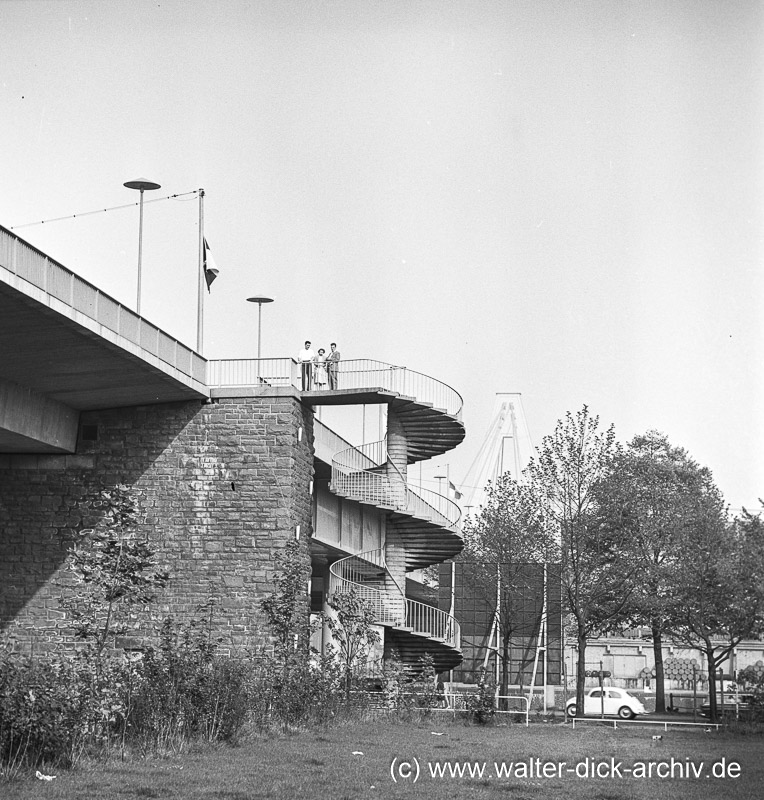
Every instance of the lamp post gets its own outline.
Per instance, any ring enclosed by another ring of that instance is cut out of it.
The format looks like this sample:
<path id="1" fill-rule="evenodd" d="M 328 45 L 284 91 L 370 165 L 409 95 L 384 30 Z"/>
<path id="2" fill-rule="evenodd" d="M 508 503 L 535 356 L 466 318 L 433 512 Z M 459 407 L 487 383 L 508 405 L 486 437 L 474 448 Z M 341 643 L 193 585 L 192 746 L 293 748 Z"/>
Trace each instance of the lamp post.
<path id="1" fill-rule="evenodd" d="M 257 349 L 257 376 L 259 382 L 260 368 L 261 346 L 261 323 L 262 305 L 265 303 L 270 303 L 274 301 L 273 298 L 262 295 L 258 295 L 247 298 L 247 302 L 257 303 L 258 307 L 258 326 Z"/>
<path id="2" fill-rule="evenodd" d="M 447 475 L 435 475 L 434 478 L 438 480 L 439 485 L 438 494 L 442 496 L 442 483 L 441 485 L 442 480 L 446 479 Z"/>
<path id="3" fill-rule="evenodd" d="M 136 179 L 136 180 L 125 182 L 123 185 L 127 188 L 140 191 L 139 233 L 138 256 L 137 294 L 136 313 L 140 316 L 141 288 L 142 248 L 143 212 L 143 195 L 145 190 L 155 190 L 161 188 L 160 184 L 143 179 Z"/>

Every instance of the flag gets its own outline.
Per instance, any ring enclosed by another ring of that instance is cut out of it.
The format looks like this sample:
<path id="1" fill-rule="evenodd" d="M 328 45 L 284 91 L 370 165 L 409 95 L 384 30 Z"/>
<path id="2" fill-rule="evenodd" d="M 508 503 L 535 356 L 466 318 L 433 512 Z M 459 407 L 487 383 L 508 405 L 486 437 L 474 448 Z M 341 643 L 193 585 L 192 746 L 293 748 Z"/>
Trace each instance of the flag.
<path id="1" fill-rule="evenodd" d="M 462 493 L 458 491 L 453 483 L 449 481 L 449 496 L 452 496 L 454 500 L 458 500 L 462 498 Z"/>
<path id="2" fill-rule="evenodd" d="M 203 273 L 209 293 L 211 285 L 218 275 L 219 273 L 213 258 L 206 237 L 203 240 Z"/>

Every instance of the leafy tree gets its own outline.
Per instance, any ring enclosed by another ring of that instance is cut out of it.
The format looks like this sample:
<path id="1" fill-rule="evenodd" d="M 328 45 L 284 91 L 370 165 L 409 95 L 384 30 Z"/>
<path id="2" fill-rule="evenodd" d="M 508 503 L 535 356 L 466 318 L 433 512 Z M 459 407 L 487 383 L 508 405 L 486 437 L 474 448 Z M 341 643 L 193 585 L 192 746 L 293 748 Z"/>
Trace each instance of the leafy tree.
<path id="1" fill-rule="evenodd" d="M 692 522 L 694 511 L 707 495 L 714 491 L 710 470 L 699 466 L 682 448 L 672 446 L 665 435 L 653 430 L 635 437 L 615 460 L 613 469 L 602 489 L 627 507 L 634 534 L 626 544 L 632 551 L 640 567 L 627 615 L 639 623 L 646 622 L 651 630 L 656 676 L 656 711 L 665 711 L 665 690 L 663 660 L 663 640 L 678 610 L 678 596 L 676 588 L 677 571 L 683 556 L 681 547 L 684 527 Z"/>
<path id="2" fill-rule="evenodd" d="M 346 697 L 349 697 L 355 671 L 361 664 L 365 664 L 372 647 L 382 639 L 374 626 L 376 617 L 370 604 L 351 587 L 344 590 L 334 592 L 328 600 L 336 615 L 327 618 L 327 625 L 338 648 L 344 677 Z"/>
<path id="3" fill-rule="evenodd" d="M 612 425 L 603 433 L 599 428 L 599 418 L 591 415 L 587 407 L 583 407 L 574 417 L 569 411 L 564 420 L 559 420 L 552 435 L 544 437 L 537 457 L 531 460 L 526 470 L 531 487 L 544 504 L 545 512 L 554 523 L 559 540 L 563 592 L 574 623 L 578 648 L 576 701 L 578 715 L 583 713 L 586 644 L 589 638 L 599 634 L 624 611 L 631 589 L 630 579 L 636 570 L 636 565 L 625 545 L 632 529 L 623 505 L 603 490 L 619 450 Z"/>
<path id="4" fill-rule="evenodd" d="M 488 485 L 486 502 L 476 517 L 468 520 L 463 530 L 465 547 L 459 558 L 463 563 L 465 580 L 469 582 L 494 612 L 501 642 L 499 655 L 501 663 L 500 695 L 508 695 L 511 644 L 521 618 L 524 600 L 537 584 L 529 567 L 534 564 L 541 565 L 556 557 L 556 543 L 546 520 L 542 506 L 530 488 L 517 482 L 509 473 L 505 473 L 494 483 Z"/>
<path id="5" fill-rule="evenodd" d="M 737 676 L 737 681 L 741 689 L 749 695 L 751 707 L 751 717 L 753 721 L 764 721 L 764 671 L 753 666 L 749 666 L 739 672 Z"/>
<path id="6" fill-rule="evenodd" d="M 764 587 L 761 577 L 764 572 L 764 526 L 760 515 L 753 515 L 744 510 L 742 515 L 728 522 L 721 494 L 711 486 L 707 495 L 698 502 L 692 517 L 682 531 L 681 551 L 682 557 L 677 567 L 676 587 L 678 612 L 673 623 L 673 634 L 676 639 L 705 653 L 709 675 L 709 697 L 711 720 L 717 720 L 716 673 L 735 647 L 744 639 L 758 637 L 764 630 Z"/>
<path id="7" fill-rule="evenodd" d="M 309 652 L 310 630 L 308 584 L 311 570 L 309 557 L 298 540 L 290 540 L 282 551 L 277 554 L 274 560 L 278 570 L 273 577 L 275 585 L 271 594 L 261 600 L 260 604 L 274 637 L 274 651 L 282 671 L 282 676 L 285 681 L 295 659 L 305 661 Z"/>
<path id="8" fill-rule="evenodd" d="M 168 572 L 160 568 L 147 537 L 139 532 L 139 513 L 136 490 L 124 485 L 116 485 L 99 491 L 81 502 L 83 509 L 90 509 L 97 522 L 93 528 L 81 527 L 78 531 L 78 540 L 67 559 L 67 567 L 74 577 L 78 593 L 64 593 L 60 605 L 69 614 L 76 637 L 86 642 L 98 666 L 106 646 L 127 631 L 131 616 L 153 601 L 158 590 L 165 586 L 168 580 Z"/>

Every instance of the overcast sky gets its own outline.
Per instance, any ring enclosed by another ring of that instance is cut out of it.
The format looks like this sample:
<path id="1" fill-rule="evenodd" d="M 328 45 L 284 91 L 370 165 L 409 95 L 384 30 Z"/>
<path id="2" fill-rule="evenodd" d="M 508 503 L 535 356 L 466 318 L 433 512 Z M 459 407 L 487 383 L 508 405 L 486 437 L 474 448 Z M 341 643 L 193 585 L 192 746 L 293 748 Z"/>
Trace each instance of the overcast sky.
<path id="1" fill-rule="evenodd" d="M 244 299 L 257 292 L 276 298 L 263 312 L 263 356 L 295 355 L 306 338 L 323 347 L 336 340 L 344 358 L 377 358 L 431 375 L 463 394 L 466 443 L 425 470 L 425 479 L 446 466 L 457 484 L 465 476 L 484 439 L 498 392 L 521 392 L 531 434 L 537 445 L 564 413 L 586 404 L 625 441 L 653 427 L 711 469 L 731 506 L 753 508 L 764 493 L 764 337 L 762 254 L 764 190 L 764 6 L 756 0 L 524 1 L 205 2 L 190 0 L 85 2 L 0 1 L 2 118 L 0 122 L 0 224 L 11 227 L 136 201 L 123 182 L 144 177 L 162 184 L 154 197 L 205 189 L 205 231 L 221 274 L 206 302 L 205 355 L 210 358 L 255 356 L 257 310 Z M 197 199 L 192 195 L 145 205 L 142 314 L 193 347 L 196 341 Z M 15 229 L 18 234 L 124 303 L 135 305 L 138 211 L 132 208 Z"/>

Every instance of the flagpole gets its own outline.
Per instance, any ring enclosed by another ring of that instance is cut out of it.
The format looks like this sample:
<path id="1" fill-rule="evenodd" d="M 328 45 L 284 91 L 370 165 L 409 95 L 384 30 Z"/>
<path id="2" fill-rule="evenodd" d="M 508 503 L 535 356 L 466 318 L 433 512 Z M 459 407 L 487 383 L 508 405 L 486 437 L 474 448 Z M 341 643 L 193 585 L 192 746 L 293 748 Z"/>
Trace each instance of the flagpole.
<path id="1" fill-rule="evenodd" d="M 203 304 L 205 279 L 204 270 L 204 209 L 203 205 L 204 189 L 200 187 L 199 192 L 199 238 L 198 288 L 197 311 L 197 353 L 202 354 L 203 340 Z"/>

